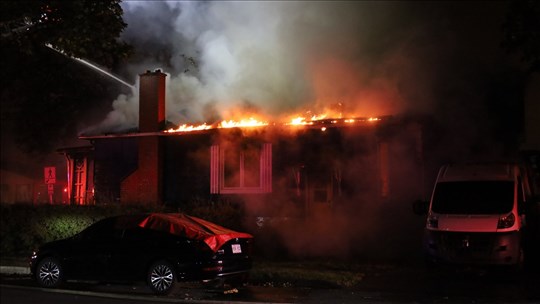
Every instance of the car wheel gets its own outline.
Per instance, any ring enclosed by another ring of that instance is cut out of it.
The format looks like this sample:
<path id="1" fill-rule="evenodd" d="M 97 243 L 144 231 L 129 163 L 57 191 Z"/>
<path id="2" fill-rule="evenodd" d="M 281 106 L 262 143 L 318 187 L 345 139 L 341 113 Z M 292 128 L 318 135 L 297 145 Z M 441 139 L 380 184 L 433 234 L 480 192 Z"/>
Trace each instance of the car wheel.
<path id="1" fill-rule="evenodd" d="M 56 287 L 62 283 L 64 275 L 62 266 L 60 264 L 57 259 L 51 257 L 47 257 L 40 261 L 37 267 L 35 276 L 37 281 L 40 286 L 47 287 Z"/>
<path id="2" fill-rule="evenodd" d="M 154 293 L 160 295 L 164 295 L 170 293 L 176 281 L 176 277 L 174 269 L 171 264 L 165 261 L 159 261 L 151 265 L 148 271 L 147 280 L 149 286 Z"/>

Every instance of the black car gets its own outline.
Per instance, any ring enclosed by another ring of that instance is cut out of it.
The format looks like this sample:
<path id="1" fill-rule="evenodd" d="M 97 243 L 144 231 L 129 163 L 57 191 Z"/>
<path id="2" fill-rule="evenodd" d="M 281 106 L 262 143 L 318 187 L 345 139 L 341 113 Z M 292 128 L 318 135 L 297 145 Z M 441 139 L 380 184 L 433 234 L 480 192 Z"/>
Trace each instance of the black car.
<path id="1" fill-rule="evenodd" d="M 198 218 L 179 213 L 172 214 L 164 213 L 150 213 L 152 214 L 117 216 L 107 218 L 97 222 L 73 237 L 48 243 L 40 247 L 31 257 L 31 271 L 38 284 L 44 287 L 56 287 L 66 280 L 93 280 L 113 282 L 130 282 L 146 280 L 150 288 L 157 294 L 168 294 L 176 281 L 230 282 L 241 283 L 245 281 L 251 266 L 251 257 L 252 235 L 234 231 Z"/>

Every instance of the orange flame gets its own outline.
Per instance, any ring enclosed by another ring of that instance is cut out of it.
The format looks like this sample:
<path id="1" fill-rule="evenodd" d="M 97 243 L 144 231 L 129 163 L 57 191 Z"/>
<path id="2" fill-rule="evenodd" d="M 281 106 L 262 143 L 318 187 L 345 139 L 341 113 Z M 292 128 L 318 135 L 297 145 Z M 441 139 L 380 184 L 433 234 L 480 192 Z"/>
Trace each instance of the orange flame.
<path id="1" fill-rule="evenodd" d="M 184 124 L 175 129 L 175 127 L 165 131 L 167 133 L 183 132 L 202 131 L 212 129 L 239 128 L 246 128 L 267 126 L 271 124 L 266 121 L 257 119 L 250 117 L 250 118 L 238 120 L 224 120 L 218 123 L 212 124 L 203 123 L 198 125 L 192 125 Z M 288 122 L 283 123 L 283 125 L 294 126 L 310 126 L 319 123 L 328 124 L 326 123 L 336 124 L 340 123 L 351 124 L 363 122 L 375 122 L 382 119 L 377 117 L 361 118 L 341 118 L 341 113 L 339 118 L 326 118 L 332 115 L 325 113 L 323 114 L 311 115 L 307 116 L 297 115 L 290 118 Z M 327 127 L 323 127 L 325 131 Z"/>
<path id="2" fill-rule="evenodd" d="M 249 127 L 255 127 L 264 126 L 268 125 L 268 122 L 262 121 L 252 118 L 244 119 L 239 121 L 231 120 L 224 120 L 214 125 L 209 125 L 205 123 L 198 125 L 192 125 L 184 124 L 175 129 L 174 128 L 164 131 L 168 133 L 181 132 L 185 132 L 200 131 L 212 129 L 217 128 L 233 128 L 238 127 L 242 128 Z"/>
<path id="3" fill-rule="evenodd" d="M 164 131 L 168 133 L 181 132 L 187 132 L 205 130 L 212 129 L 212 126 L 205 123 L 204 124 L 198 125 L 190 125 L 184 124 L 175 129 L 171 128 L 171 129 Z"/>
<path id="4" fill-rule="evenodd" d="M 230 120 L 226 121 L 225 120 L 220 123 L 218 127 L 219 128 L 224 128 L 245 127 L 253 127 L 264 126 L 268 125 L 268 122 L 262 121 L 257 120 L 253 118 L 248 118 L 250 119 L 243 119 L 239 121 Z"/>

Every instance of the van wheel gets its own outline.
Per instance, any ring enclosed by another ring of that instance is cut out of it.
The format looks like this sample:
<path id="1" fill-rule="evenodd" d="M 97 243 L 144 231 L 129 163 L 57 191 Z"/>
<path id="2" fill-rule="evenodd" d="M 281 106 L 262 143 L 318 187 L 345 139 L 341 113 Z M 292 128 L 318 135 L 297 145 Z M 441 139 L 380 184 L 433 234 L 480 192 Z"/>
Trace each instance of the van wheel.
<path id="1" fill-rule="evenodd" d="M 158 261 L 151 265 L 148 271 L 147 278 L 147 282 L 150 288 L 155 294 L 160 295 L 164 295 L 169 294 L 172 290 L 176 281 L 176 275 L 173 266 L 169 263 L 165 261 Z"/>

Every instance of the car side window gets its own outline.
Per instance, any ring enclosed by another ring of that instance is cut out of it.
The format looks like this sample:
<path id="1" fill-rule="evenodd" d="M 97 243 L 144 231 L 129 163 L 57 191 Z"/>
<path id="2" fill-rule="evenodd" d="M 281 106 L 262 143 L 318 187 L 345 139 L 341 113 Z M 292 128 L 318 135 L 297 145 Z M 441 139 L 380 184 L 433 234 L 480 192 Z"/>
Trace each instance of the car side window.
<path id="1" fill-rule="evenodd" d="M 154 230 L 138 227 L 134 227 L 132 228 L 126 229 L 123 238 L 127 240 L 137 241 L 156 240 L 161 236 L 154 231 Z"/>
<path id="2" fill-rule="evenodd" d="M 107 218 L 96 223 L 87 228 L 83 233 L 83 239 L 88 240 L 96 241 L 109 240 L 121 237 L 122 231 L 118 229 L 114 229 L 115 218 Z"/>

